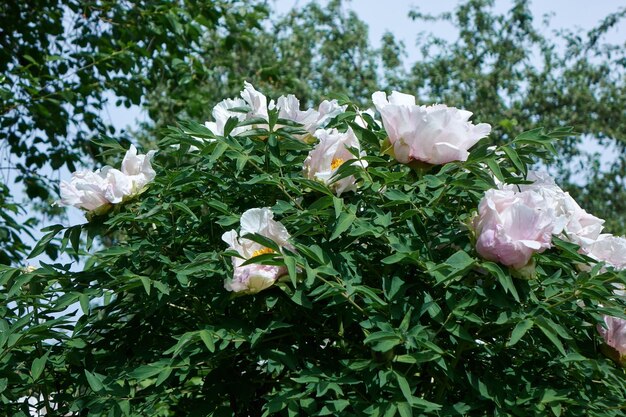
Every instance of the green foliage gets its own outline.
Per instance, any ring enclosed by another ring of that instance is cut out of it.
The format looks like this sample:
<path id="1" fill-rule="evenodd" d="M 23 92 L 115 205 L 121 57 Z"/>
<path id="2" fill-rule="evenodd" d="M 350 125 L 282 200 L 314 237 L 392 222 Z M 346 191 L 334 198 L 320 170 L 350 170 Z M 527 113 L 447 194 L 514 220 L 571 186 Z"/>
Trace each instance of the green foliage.
<path id="1" fill-rule="evenodd" d="M 45 265 L 31 273 L 4 266 L 0 275 L 0 392 L 7 415 L 27 415 L 17 399 L 32 396 L 59 415 L 70 412 L 93 416 L 260 416 L 273 415 L 462 416 L 622 416 L 626 393 L 624 371 L 600 353 L 595 326 L 604 314 L 623 316 L 624 303 L 612 297 L 612 282 L 626 283 L 626 275 L 597 267 L 585 272 L 577 265 L 588 261 L 564 241 L 536 257 L 537 279 L 527 281 L 513 277 L 508 269 L 478 258 L 469 224 L 484 191 L 494 186 L 492 174 L 508 182 L 518 182 L 529 162 L 553 152 L 553 140 L 568 134 L 568 130 L 532 130 L 493 150 L 486 139 L 473 148 L 469 160 L 417 172 L 380 152 L 385 135 L 375 124 L 366 130 L 351 122 L 355 106 L 334 125 L 344 130 L 350 122 L 367 153 L 368 169 L 344 163 L 335 177 L 355 175 L 360 189 L 336 197 L 328 186 L 302 178 L 302 164 L 312 146 L 293 139 L 289 127 L 251 130 L 238 137 L 227 136 L 203 143 L 193 137 L 213 137 L 204 126 L 190 122 L 169 129 L 159 145 L 157 177 L 145 193 L 69 233 L 57 243 L 70 254 L 87 248 L 70 234 L 83 233 L 112 239 L 112 245 L 91 255 L 83 271 L 71 271 L 71 265 Z M 296 252 L 259 256 L 254 262 L 285 265 L 289 273 L 281 282 L 257 294 L 237 297 L 225 290 L 222 283 L 232 275 L 231 254 L 220 235 L 237 226 L 241 214 L 252 207 L 269 207 L 290 232 Z M 201 149 L 189 154 L 190 143 Z"/>

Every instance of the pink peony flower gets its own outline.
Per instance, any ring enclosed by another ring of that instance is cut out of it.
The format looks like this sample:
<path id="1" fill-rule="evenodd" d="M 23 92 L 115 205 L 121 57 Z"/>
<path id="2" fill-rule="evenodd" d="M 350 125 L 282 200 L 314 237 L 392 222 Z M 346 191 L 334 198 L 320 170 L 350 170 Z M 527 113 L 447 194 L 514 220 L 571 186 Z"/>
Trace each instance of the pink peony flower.
<path id="1" fill-rule="evenodd" d="M 606 327 L 599 325 L 598 324 L 597 329 L 607 346 L 613 349 L 617 353 L 614 355 L 608 355 L 621 364 L 626 364 L 626 320 L 619 318 L 608 316 L 604 316 L 604 320 Z"/>
<path id="2" fill-rule="evenodd" d="M 519 193 L 508 190 L 497 190 L 493 189 L 487 191 L 479 205 L 478 216 L 475 220 L 474 225 L 477 235 L 477 241 L 476 248 L 479 254 L 486 259 L 498 262 L 519 269 L 527 265 L 535 252 L 541 252 L 551 246 L 551 239 L 554 228 L 555 217 L 552 211 L 546 209 L 540 197 L 536 194 L 528 191 Z"/>

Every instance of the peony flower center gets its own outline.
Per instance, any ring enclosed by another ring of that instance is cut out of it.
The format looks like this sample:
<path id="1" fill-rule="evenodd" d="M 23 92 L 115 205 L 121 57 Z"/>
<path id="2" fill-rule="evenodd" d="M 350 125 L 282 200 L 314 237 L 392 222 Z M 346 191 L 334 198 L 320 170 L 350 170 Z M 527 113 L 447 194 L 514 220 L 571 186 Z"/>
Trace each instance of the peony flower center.
<path id="1" fill-rule="evenodd" d="M 340 166 L 345 162 L 343 159 L 339 158 L 334 158 L 331 163 L 331 169 L 336 169 Z"/>
<path id="2" fill-rule="evenodd" d="M 275 252 L 274 250 L 270 248 L 264 247 L 264 248 L 257 250 L 253 252 L 252 257 L 260 256 L 261 255 Z"/>

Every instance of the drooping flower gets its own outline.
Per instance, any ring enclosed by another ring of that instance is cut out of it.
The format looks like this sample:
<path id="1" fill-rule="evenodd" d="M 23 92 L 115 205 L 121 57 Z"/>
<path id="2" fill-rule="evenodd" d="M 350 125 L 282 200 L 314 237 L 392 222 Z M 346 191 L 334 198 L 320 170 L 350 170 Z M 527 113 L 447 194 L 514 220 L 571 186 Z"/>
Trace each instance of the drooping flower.
<path id="1" fill-rule="evenodd" d="M 352 175 L 343 178 L 332 183 L 332 178 L 336 171 L 345 162 L 356 157 L 349 150 L 349 148 L 355 148 L 360 152 L 360 156 L 365 156 L 365 152 L 361 151 L 359 141 L 350 127 L 346 132 L 340 132 L 336 129 L 324 130 L 321 129 L 315 132 L 315 136 L 320 140 L 304 161 L 304 174 L 307 178 L 319 181 L 330 186 L 334 189 L 338 196 L 347 191 L 352 191 L 356 190 L 356 178 Z M 364 169 L 367 165 L 366 161 L 355 162 L 353 164 L 360 164 Z"/>
<path id="2" fill-rule="evenodd" d="M 232 280 L 225 280 L 224 286 L 228 291 L 239 292 L 246 294 L 253 294 L 263 290 L 274 284 L 276 280 L 287 273 L 286 267 L 282 266 L 254 264 L 241 266 L 248 259 L 267 253 L 274 253 L 273 249 L 264 246 L 252 240 L 245 238 L 247 234 L 257 234 L 272 240 L 280 249 L 285 248 L 294 251 L 293 247 L 288 241 L 290 236 L 287 230 L 281 223 L 274 220 L 272 211 L 268 208 L 253 208 L 243 213 L 240 222 L 241 228 L 239 233 L 234 229 L 223 234 L 222 240 L 228 244 L 229 248 L 237 252 L 241 257 L 232 257 L 234 272 Z"/>
<path id="3" fill-rule="evenodd" d="M 604 322 L 606 327 L 599 325 L 598 324 L 597 329 L 607 346 L 614 350 L 608 356 L 625 366 L 626 364 L 626 320 L 620 318 L 608 316 L 604 316 Z"/>
<path id="4" fill-rule="evenodd" d="M 393 149 L 393 155 L 400 163 L 409 163 L 416 160 L 435 165 L 444 164 L 453 161 L 466 161 L 469 154 L 468 149 L 490 133 L 491 125 L 483 123 L 475 125 L 470 122 L 471 112 L 444 105 L 422 106 L 416 105 L 414 96 L 394 91 L 388 98 L 384 92 L 379 91 L 373 94 L 372 99 L 375 106 L 381 115 L 383 123 Z"/>
<path id="5" fill-rule="evenodd" d="M 116 204 L 141 192 L 144 187 L 155 178 L 156 174 L 151 165 L 151 159 L 156 151 L 151 151 L 144 155 L 138 155 L 135 146 L 131 145 L 122 162 L 122 171 L 106 166 L 94 172 L 86 170 L 78 171 L 73 173 L 70 182 L 62 181 L 60 187 L 60 193 L 61 199 L 55 203 L 60 206 L 72 206 L 97 213 L 101 213 L 107 210 L 111 204 Z"/>
<path id="6" fill-rule="evenodd" d="M 553 212 L 545 207 L 540 197 L 536 194 L 528 191 L 517 193 L 510 190 L 499 190 L 493 189 L 487 191 L 479 204 L 478 215 L 474 222 L 477 238 L 476 248 L 479 254 L 486 259 L 498 262 L 517 269 L 522 268 L 528 264 L 533 253 L 542 251 L 551 246 L 551 240 L 555 222 L 555 217 Z"/>

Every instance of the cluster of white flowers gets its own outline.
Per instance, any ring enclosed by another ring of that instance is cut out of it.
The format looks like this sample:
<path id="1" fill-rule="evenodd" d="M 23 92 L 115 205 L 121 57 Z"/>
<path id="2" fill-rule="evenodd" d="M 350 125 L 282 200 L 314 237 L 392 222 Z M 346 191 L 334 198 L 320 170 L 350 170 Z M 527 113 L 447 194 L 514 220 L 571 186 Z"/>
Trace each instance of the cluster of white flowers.
<path id="1" fill-rule="evenodd" d="M 346 106 L 339 106 L 337 100 L 324 100 L 317 109 L 300 110 L 300 102 L 294 95 L 280 96 L 275 103 L 272 99 L 268 104 L 267 96 L 256 90 L 250 83 L 244 82 L 244 88 L 240 94 L 241 98 L 226 99 L 217 104 L 212 111 L 213 121 L 205 121 L 205 126 L 214 134 L 218 136 L 224 136 L 224 128 L 229 118 L 234 117 L 241 122 L 257 119 L 268 120 L 268 110 L 278 109 L 278 117 L 290 121 L 301 124 L 309 134 L 298 137 L 304 141 L 317 130 L 323 128 L 335 117 L 346 110 Z M 259 127 L 268 127 L 262 123 L 258 125 L 252 124 L 235 128 L 230 134 L 236 136 L 248 130 Z M 248 108 L 247 112 L 241 111 Z"/>
<path id="2" fill-rule="evenodd" d="M 533 183 L 525 185 L 500 185 L 499 189 L 488 190 L 479 205 L 478 214 L 473 223 L 477 234 L 476 249 L 482 257 L 518 269 L 530 269 L 532 255 L 551 246 L 553 236 L 578 245 L 581 253 L 618 270 L 626 269 L 626 238 L 602 233 L 604 220 L 590 214 L 580 207 L 571 196 L 560 188 L 547 173 L 529 172 L 528 179 Z M 604 339 L 606 344 L 617 351 L 619 360 L 626 363 L 626 321 L 620 318 L 605 316 L 606 328 L 598 325 L 598 330 Z M 620 285 L 616 285 L 615 295 L 623 295 L 623 289 Z"/>
<path id="3" fill-rule="evenodd" d="M 353 130 L 349 128 L 344 132 L 325 128 L 331 120 L 346 110 L 346 106 L 339 106 L 336 100 L 322 102 L 317 109 L 300 110 L 300 101 L 293 95 L 281 96 L 276 102 L 270 101 L 249 83 L 245 83 L 241 98 L 227 99 L 217 104 L 212 111 L 214 121 L 206 122 L 205 126 L 218 137 L 224 135 L 224 127 L 230 117 L 235 117 L 241 122 L 261 119 L 258 125 L 253 123 L 235 128 L 230 134 L 235 136 L 255 127 L 268 127 L 262 122 L 268 119 L 269 111 L 277 109 L 279 119 L 290 121 L 301 125 L 307 133 L 296 137 L 306 143 L 318 140 L 303 163 L 303 175 L 309 179 L 318 181 L 327 185 L 338 195 L 357 189 L 357 181 L 353 174 L 339 179 L 334 178 L 338 169 L 347 162 L 365 169 L 368 165 L 358 139 Z M 491 131 L 489 124 L 472 125 L 468 120 L 472 113 L 443 105 L 429 106 L 416 106 L 415 97 L 394 91 L 387 100 L 384 92 L 376 92 L 371 98 L 380 113 L 397 161 L 405 164 L 417 160 L 434 165 L 467 160 L 469 148 Z M 292 249 L 287 242 L 289 235 L 283 225 L 273 220 L 273 215 L 268 208 L 247 210 L 241 217 L 241 231 L 239 235 L 234 229 L 224 234 L 222 238 L 240 257 L 233 257 L 234 273 L 232 280 L 226 280 L 225 288 L 233 292 L 255 293 L 269 287 L 287 272 L 285 267 L 254 264 L 242 265 L 246 260 L 264 253 L 275 253 L 272 249 L 263 247 L 257 243 L 244 237 L 248 233 L 257 233 L 274 241 L 278 247 Z M 357 114 L 355 123 L 365 128 L 364 113 L 374 116 L 373 110 L 366 110 Z"/>
<path id="4" fill-rule="evenodd" d="M 121 170 L 106 166 L 94 172 L 86 170 L 74 172 L 70 182 L 62 181 L 60 187 L 60 198 L 55 204 L 62 206 L 72 206 L 99 214 L 108 210 L 112 204 L 117 204 L 138 194 L 155 178 L 156 174 L 151 165 L 151 159 L 156 151 L 150 151 L 145 155 L 138 155 L 136 147 L 132 145 L 126 153 L 121 166 Z"/>

